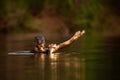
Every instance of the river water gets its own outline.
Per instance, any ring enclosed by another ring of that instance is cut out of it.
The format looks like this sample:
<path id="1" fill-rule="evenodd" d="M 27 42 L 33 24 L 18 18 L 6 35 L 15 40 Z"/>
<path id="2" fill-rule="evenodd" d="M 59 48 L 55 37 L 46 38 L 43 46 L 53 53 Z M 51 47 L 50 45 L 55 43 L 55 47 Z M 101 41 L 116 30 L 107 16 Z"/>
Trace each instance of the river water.
<path id="1" fill-rule="evenodd" d="M 43 54 L 39 55 L 8 55 L 8 52 L 33 49 L 32 48 L 33 44 L 34 44 L 32 39 L 28 39 L 20 37 L 17 37 L 17 38 L 7 35 L 0 35 L 0 41 L 1 39 L 0 46 L 0 77 L 1 79 L 0 80 L 120 80 L 119 68 L 120 68 L 119 60 L 120 52 L 120 36 L 112 35 L 114 36 L 99 36 L 96 34 L 87 34 L 74 43 L 66 48 L 65 48 L 61 50 L 56 54 L 51 56 L 49 55 L 47 56 Z"/>

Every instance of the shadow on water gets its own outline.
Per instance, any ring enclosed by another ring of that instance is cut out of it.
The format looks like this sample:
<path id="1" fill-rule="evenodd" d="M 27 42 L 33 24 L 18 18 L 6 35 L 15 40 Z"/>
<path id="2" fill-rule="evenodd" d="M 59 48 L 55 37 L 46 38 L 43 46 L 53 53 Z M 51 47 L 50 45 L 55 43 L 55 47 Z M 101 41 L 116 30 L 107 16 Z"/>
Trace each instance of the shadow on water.
<path id="1" fill-rule="evenodd" d="M 6 48 L 6 36 L 1 34 L 0 35 L 0 76 L 2 80 L 5 80 L 6 78 L 6 69 L 5 71 L 6 67 L 5 69 L 6 65 L 6 54 L 5 54 L 7 49 Z"/>
<path id="2" fill-rule="evenodd" d="M 120 59 L 120 36 L 110 36 L 108 37 L 104 40 L 105 41 L 103 42 L 108 44 L 104 45 L 104 50 L 107 54 L 108 52 L 111 57 L 112 63 L 111 61 L 112 67 L 112 75 L 111 76 L 112 80 L 120 80 L 120 61 L 119 63 Z"/>
<path id="3" fill-rule="evenodd" d="M 119 63 L 119 56 L 120 51 L 119 48 L 120 42 L 120 38 L 119 36 L 115 36 L 109 37 L 110 36 L 105 37 L 103 36 L 99 37 L 95 35 L 91 34 L 85 34 L 87 35 L 74 43 L 70 46 L 60 51 L 60 54 L 52 55 L 47 55 L 47 56 L 43 54 L 35 55 L 21 55 L 23 56 L 17 55 L 8 55 L 7 53 L 11 51 L 23 50 L 28 49 L 26 50 L 32 49 L 31 46 L 33 46 L 33 39 L 27 40 L 23 38 L 22 40 L 15 39 L 9 40 L 6 35 L 1 35 L 0 38 L 1 40 L 0 45 L 0 66 L 1 72 L 0 74 L 1 80 L 119 80 L 120 78 L 118 73 L 120 72 L 118 71 L 120 66 Z"/>

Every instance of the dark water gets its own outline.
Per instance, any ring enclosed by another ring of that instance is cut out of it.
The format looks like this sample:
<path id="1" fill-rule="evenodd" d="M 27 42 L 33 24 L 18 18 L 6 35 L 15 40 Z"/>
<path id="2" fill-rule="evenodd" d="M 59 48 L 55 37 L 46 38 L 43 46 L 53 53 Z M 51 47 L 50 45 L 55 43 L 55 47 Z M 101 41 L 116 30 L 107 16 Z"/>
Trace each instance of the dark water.
<path id="1" fill-rule="evenodd" d="M 9 40 L 8 35 L 1 35 L 0 38 L 1 42 L 0 43 L 0 77 L 1 79 L 0 80 L 120 80 L 119 70 L 120 66 L 119 60 L 120 52 L 120 37 L 118 36 L 114 36 L 108 37 L 110 36 L 104 37 L 99 37 L 95 35 L 87 35 L 83 37 L 74 43 L 70 46 L 60 51 L 59 50 L 60 54 L 58 54 L 51 56 L 47 56 L 43 54 L 41 55 L 21 55 L 23 56 L 15 55 L 8 55 L 8 52 L 22 50 L 27 50 L 32 49 L 33 44 L 32 39 L 28 40 L 24 39 L 23 40 L 15 39 L 10 39 Z"/>

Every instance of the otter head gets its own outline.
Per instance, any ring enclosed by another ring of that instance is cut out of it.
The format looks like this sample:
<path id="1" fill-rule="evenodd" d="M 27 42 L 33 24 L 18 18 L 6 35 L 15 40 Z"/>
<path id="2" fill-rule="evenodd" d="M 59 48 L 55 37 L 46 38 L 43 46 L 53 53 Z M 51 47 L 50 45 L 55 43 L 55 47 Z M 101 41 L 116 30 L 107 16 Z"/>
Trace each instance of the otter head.
<path id="1" fill-rule="evenodd" d="M 35 37 L 35 40 L 36 44 L 45 44 L 45 39 L 43 35 L 39 35 Z"/>

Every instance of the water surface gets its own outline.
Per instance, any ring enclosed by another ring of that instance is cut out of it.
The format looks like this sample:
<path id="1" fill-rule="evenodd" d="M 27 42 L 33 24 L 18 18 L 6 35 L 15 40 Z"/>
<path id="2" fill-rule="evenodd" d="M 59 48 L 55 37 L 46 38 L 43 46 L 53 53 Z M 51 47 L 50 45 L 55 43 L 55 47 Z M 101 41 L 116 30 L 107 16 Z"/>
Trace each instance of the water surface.
<path id="1" fill-rule="evenodd" d="M 120 42 L 120 38 L 119 36 L 105 37 L 99 37 L 95 35 L 87 35 L 83 37 L 68 47 L 63 49 L 58 52 L 61 54 L 57 54 L 52 56 L 47 56 L 43 54 L 39 55 L 8 55 L 8 52 L 15 51 L 23 50 L 27 50 L 32 49 L 33 44 L 33 40 L 24 38 L 21 40 L 13 38 L 12 40 L 7 38 L 8 35 L 1 35 L 0 38 L 1 40 L 0 45 L 0 74 L 1 80 L 119 80 L 119 72 L 118 70 L 120 65 L 119 64 L 119 52 L 120 54 L 119 48 Z"/>

